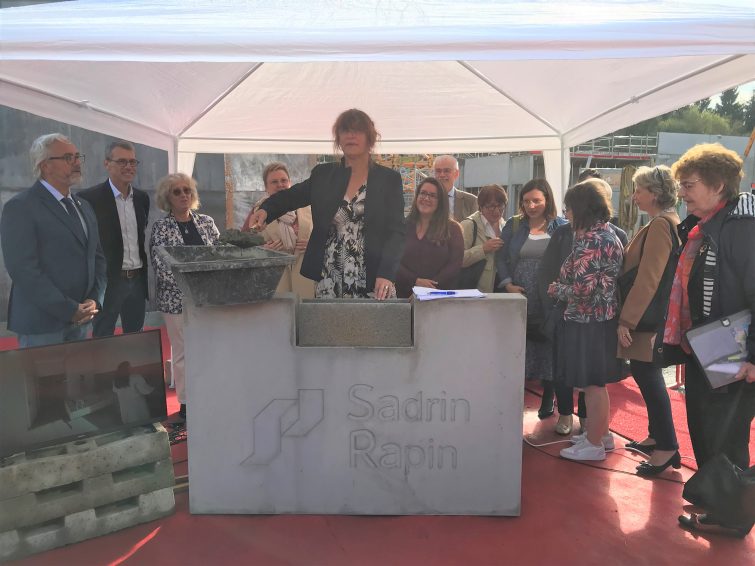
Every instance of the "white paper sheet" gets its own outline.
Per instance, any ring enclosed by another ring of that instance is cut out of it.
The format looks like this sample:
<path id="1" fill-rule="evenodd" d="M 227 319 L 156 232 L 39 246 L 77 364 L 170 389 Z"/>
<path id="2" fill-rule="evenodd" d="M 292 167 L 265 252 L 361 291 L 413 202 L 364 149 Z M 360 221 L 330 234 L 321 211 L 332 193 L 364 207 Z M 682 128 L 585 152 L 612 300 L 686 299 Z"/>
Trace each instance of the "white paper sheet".
<path id="1" fill-rule="evenodd" d="M 453 298 L 485 298 L 485 294 L 476 289 L 442 290 L 418 286 L 414 286 L 413 291 L 418 300 L 423 301 Z"/>

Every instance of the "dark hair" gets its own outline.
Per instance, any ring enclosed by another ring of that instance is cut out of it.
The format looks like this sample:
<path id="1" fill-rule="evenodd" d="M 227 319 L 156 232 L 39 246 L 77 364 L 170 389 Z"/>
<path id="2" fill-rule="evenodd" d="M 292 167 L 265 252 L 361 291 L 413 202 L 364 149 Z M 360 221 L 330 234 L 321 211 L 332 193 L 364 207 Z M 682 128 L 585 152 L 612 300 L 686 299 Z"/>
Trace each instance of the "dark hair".
<path id="1" fill-rule="evenodd" d="M 117 367 L 116 373 L 114 379 L 114 386 L 119 389 L 129 386 L 129 381 L 131 365 L 128 361 L 122 361 Z"/>
<path id="2" fill-rule="evenodd" d="M 497 184 L 490 184 L 482 187 L 477 195 L 478 205 L 479 209 L 491 202 L 502 203 L 504 210 L 508 203 L 508 196 L 506 190 L 501 186 Z"/>
<path id="3" fill-rule="evenodd" d="M 115 148 L 120 148 L 128 151 L 135 152 L 135 148 L 132 143 L 124 140 L 117 140 L 112 142 L 107 146 L 106 155 L 107 159 L 110 159 L 112 157 L 112 153 Z"/>
<path id="4" fill-rule="evenodd" d="M 610 219 L 612 212 L 611 205 L 604 190 L 597 184 L 588 179 L 571 187 L 566 193 L 564 199 L 564 206 L 572 211 L 572 225 L 575 230 L 586 230 L 598 222 L 606 222 Z"/>
<path id="5" fill-rule="evenodd" d="M 420 182 L 416 189 L 414 198 L 408 219 L 416 224 L 418 222 L 420 215 L 417 205 L 417 201 L 420 191 L 424 185 L 429 184 L 435 187 L 437 191 L 437 198 L 438 205 L 430 221 L 426 236 L 431 241 L 437 244 L 444 243 L 450 239 L 450 222 L 456 222 L 450 219 L 450 208 L 448 195 L 439 181 L 433 177 L 427 177 Z"/>
<path id="6" fill-rule="evenodd" d="M 672 173 L 677 180 L 684 176 L 696 174 L 709 186 L 714 186 L 721 183 L 724 187 L 720 194 L 722 201 L 731 201 L 737 198 L 740 183 L 743 176 L 742 166 L 743 162 L 740 155 L 716 142 L 711 144 L 698 144 L 687 151 L 672 166 Z"/>
<path id="7" fill-rule="evenodd" d="M 290 180 L 290 175 L 286 165 L 284 163 L 275 161 L 277 162 L 272 162 L 265 167 L 262 174 L 263 180 L 263 186 L 266 186 L 267 179 L 270 174 L 276 171 L 280 170 L 284 171 Z"/>
<path id="8" fill-rule="evenodd" d="M 578 178 L 578 182 L 581 182 L 587 179 L 591 178 L 604 179 L 600 173 L 597 169 L 591 168 L 586 168 L 579 174 Z"/>
<path id="9" fill-rule="evenodd" d="M 349 109 L 340 114 L 333 125 L 332 129 L 332 133 L 334 141 L 334 148 L 337 152 L 340 148 L 339 139 L 339 133 L 347 131 L 356 131 L 366 133 L 367 141 L 370 150 L 372 150 L 380 136 L 379 132 L 376 129 L 373 121 L 364 111 L 357 109 Z"/>
<path id="10" fill-rule="evenodd" d="M 528 218 L 523 205 L 524 195 L 534 190 L 539 190 L 545 195 L 546 205 L 544 215 L 548 221 L 552 220 L 557 216 L 557 212 L 552 189 L 546 179 L 542 178 L 536 178 L 529 181 L 524 185 L 519 194 L 518 205 L 519 210 L 524 218 Z"/>

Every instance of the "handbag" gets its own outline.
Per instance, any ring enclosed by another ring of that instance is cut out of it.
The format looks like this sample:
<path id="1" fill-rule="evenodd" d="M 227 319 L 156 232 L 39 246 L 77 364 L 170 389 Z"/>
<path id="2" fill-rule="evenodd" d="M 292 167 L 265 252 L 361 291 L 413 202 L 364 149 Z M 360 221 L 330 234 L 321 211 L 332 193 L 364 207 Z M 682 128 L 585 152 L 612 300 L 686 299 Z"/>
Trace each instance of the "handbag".
<path id="1" fill-rule="evenodd" d="M 715 517 L 722 525 L 739 527 L 747 531 L 755 524 L 755 466 L 743 470 L 731 462 L 725 454 L 719 452 L 702 466 L 686 483 L 683 490 L 683 498 L 689 502 L 704 509 Z M 717 443 L 719 449 L 728 430 L 745 387 L 740 387 L 733 401 L 725 422 L 719 431 Z"/>
<path id="2" fill-rule="evenodd" d="M 672 236 L 672 249 L 655 293 L 648 306 L 636 326 L 635 331 L 656 331 L 660 325 L 664 322 L 676 265 L 676 254 L 679 244 L 673 225 L 669 220 L 664 218 L 667 222 Z M 638 274 L 639 265 L 618 276 L 617 284 L 621 305 L 625 302 Z M 647 237 L 646 233 L 640 249 L 640 258 L 642 258 Z"/>
<path id="3" fill-rule="evenodd" d="M 477 289 L 479 282 L 486 265 L 487 258 L 484 258 L 468 266 L 461 269 L 458 278 L 456 287 L 459 289 Z M 471 221 L 473 226 L 473 236 L 472 247 L 475 244 L 478 233 L 477 223 L 470 219 L 464 219 Z"/>

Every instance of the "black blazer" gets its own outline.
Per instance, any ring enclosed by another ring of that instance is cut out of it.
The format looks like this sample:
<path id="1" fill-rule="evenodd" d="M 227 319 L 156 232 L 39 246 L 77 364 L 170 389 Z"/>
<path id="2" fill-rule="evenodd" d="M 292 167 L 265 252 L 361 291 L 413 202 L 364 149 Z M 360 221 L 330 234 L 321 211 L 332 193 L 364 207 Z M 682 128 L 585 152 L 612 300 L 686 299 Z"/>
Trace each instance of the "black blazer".
<path id="1" fill-rule="evenodd" d="M 123 243 L 119 218 L 114 196 L 108 179 L 103 183 L 81 191 L 76 194 L 91 204 L 97 219 L 99 235 L 103 251 L 107 261 L 107 275 L 109 279 L 120 276 L 123 260 Z M 145 232 L 149 215 L 150 200 L 146 192 L 133 188 L 133 200 L 137 224 L 138 242 L 139 252 L 144 269 L 149 268 L 145 246 Z"/>
<path id="2" fill-rule="evenodd" d="M 368 175 L 364 225 L 366 276 L 367 291 L 372 292 L 377 276 L 394 282 L 403 251 L 405 240 L 403 185 L 400 174 L 394 170 L 372 163 Z M 350 179 L 351 169 L 342 163 L 320 164 L 313 169 L 310 178 L 286 190 L 280 191 L 264 201 L 261 208 L 267 212 L 267 223 L 289 211 L 311 205 L 313 228 L 302 262 L 301 273 L 304 277 L 317 281 L 321 280 L 326 244 L 332 221 L 344 197 Z"/>

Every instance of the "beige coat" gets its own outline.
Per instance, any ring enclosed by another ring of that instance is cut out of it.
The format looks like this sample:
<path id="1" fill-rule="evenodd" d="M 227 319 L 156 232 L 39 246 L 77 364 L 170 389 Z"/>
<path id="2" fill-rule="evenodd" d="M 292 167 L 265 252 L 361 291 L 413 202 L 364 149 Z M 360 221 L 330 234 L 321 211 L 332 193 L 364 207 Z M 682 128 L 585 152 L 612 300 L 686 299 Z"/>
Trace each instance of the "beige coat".
<path id="1" fill-rule="evenodd" d="M 315 282 L 302 276 L 300 270 L 304 252 L 291 250 L 281 250 L 289 253 L 293 253 L 296 257 L 295 263 L 287 267 L 276 290 L 279 293 L 292 291 L 304 299 L 314 298 Z M 312 219 L 310 206 L 296 210 L 299 224 L 298 239 L 309 239 L 312 231 Z M 267 225 L 261 233 L 266 242 L 281 240 L 279 222 L 276 220 Z"/>
<path id="2" fill-rule="evenodd" d="M 676 212 L 668 212 L 654 219 L 640 230 L 629 243 L 625 251 L 622 274 L 639 265 L 635 282 L 621 310 L 619 317 L 619 324 L 628 327 L 631 332 L 632 343 L 628 349 L 618 345 L 618 357 L 646 362 L 652 362 L 655 332 L 640 332 L 633 330 L 636 326 L 652 300 L 659 285 L 673 246 L 668 222 L 661 217 L 667 218 L 676 227 L 680 221 Z M 646 242 L 642 253 L 643 241 Z"/>
<path id="3" fill-rule="evenodd" d="M 485 254 L 483 250 L 483 245 L 489 238 L 485 231 L 480 211 L 470 215 L 469 220 L 465 220 L 460 223 L 463 230 L 465 252 L 464 253 L 462 266 L 466 267 L 473 264 L 482 259 L 486 259 L 486 265 L 478 284 L 478 289 L 483 292 L 493 292 L 493 288 L 495 275 L 495 251 Z M 477 225 L 477 240 L 473 242 L 474 231 L 472 221 Z"/>

